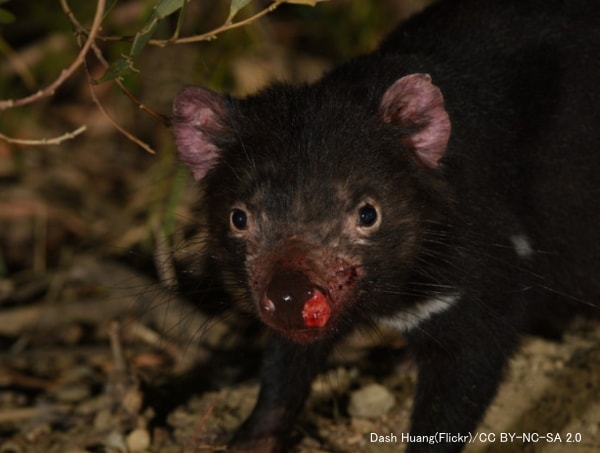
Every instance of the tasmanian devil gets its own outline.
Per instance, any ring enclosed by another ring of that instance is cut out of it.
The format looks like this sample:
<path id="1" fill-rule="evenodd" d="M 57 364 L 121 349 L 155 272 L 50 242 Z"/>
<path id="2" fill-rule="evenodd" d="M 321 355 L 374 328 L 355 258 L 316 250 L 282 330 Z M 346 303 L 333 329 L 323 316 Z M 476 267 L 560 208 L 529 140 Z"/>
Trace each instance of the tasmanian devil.
<path id="1" fill-rule="evenodd" d="M 577 306 L 594 311 L 600 292 L 600 2 L 591 0 L 443 0 L 401 25 L 377 50 L 336 68 L 315 83 L 293 86 L 281 82 L 243 100 L 195 87 L 185 88 L 174 101 L 174 133 L 180 157 L 203 187 L 213 252 L 222 268 L 242 290 L 256 315 L 272 330 L 257 405 L 232 440 L 231 451 L 280 452 L 315 378 L 336 341 L 353 329 L 387 322 L 403 333 L 419 369 L 410 431 L 416 437 L 441 433 L 464 434 L 475 429 L 497 389 L 507 360 L 517 346 L 520 332 L 532 325 L 556 329 Z M 435 445 L 411 443 L 406 451 L 460 451 L 463 444 L 444 442 Z"/>

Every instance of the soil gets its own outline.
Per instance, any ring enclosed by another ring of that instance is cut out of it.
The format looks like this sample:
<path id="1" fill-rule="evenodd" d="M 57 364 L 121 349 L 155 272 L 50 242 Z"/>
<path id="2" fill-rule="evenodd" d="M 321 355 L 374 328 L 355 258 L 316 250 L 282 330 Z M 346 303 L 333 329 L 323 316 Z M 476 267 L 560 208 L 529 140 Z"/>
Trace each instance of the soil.
<path id="1" fill-rule="evenodd" d="M 69 292 L 68 302 L 54 303 L 46 301 L 0 311 L 0 334 L 14 341 L 0 356 L 0 453 L 48 452 L 179 452 L 222 451 L 228 439 L 252 408 L 258 391 L 256 377 L 263 338 L 259 328 L 243 316 L 207 316 L 180 296 L 126 265 L 90 255 L 76 259 L 60 276 L 63 290 Z M 512 360 L 503 386 L 465 452 L 600 452 L 600 323 L 578 319 L 565 334 L 561 342 L 526 336 L 520 351 Z M 293 452 L 390 452 L 403 451 L 416 375 L 412 362 L 406 356 L 402 339 L 392 332 L 380 331 L 377 335 L 357 334 L 345 341 L 334 353 L 327 371 L 314 383 L 313 393 L 295 428 Z M 369 393 L 360 391 L 375 385 L 387 392 L 387 400 L 395 401 L 390 409 L 368 414 L 349 408 L 351 399 L 355 406 L 369 406 Z M 389 436 L 390 442 L 372 442 L 372 435 Z"/>

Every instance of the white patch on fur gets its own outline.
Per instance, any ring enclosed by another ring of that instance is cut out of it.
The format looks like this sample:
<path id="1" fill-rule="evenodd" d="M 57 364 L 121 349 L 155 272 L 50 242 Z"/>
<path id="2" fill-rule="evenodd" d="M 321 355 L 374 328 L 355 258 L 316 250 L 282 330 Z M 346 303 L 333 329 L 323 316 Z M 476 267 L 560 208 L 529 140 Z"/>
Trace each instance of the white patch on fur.
<path id="1" fill-rule="evenodd" d="M 416 327 L 423 322 L 428 320 L 435 315 L 444 312 L 454 305 L 460 298 L 460 294 L 449 294 L 434 297 L 427 299 L 406 311 L 397 314 L 391 317 L 381 318 L 380 321 L 393 328 L 406 332 Z"/>
<path id="2" fill-rule="evenodd" d="M 517 234 L 519 235 L 514 235 L 509 238 L 513 245 L 515 251 L 518 256 L 524 258 L 529 258 L 533 255 L 534 251 L 529 240 L 526 235 L 521 234 Z"/>

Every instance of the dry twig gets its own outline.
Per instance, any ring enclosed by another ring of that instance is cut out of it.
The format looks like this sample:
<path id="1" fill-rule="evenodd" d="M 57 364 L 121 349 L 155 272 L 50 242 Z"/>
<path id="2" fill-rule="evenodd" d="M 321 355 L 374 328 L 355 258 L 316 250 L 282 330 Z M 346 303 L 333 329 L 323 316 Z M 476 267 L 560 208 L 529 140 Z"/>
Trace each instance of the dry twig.
<path id="1" fill-rule="evenodd" d="M 135 38 L 131 36 L 103 36 L 99 33 L 107 0 L 97 0 L 96 11 L 92 24 L 89 30 L 83 27 L 74 14 L 66 0 L 60 0 L 61 7 L 73 25 L 79 41 L 85 40 L 81 46 L 80 52 L 70 66 L 62 71 L 58 78 L 45 88 L 24 98 L 16 99 L 0 100 L 0 111 L 14 107 L 29 105 L 43 98 L 52 96 L 59 87 L 83 64 L 85 67 L 92 99 L 98 108 L 113 126 L 129 139 L 150 153 L 155 154 L 154 150 L 147 144 L 121 126 L 109 113 L 99 100 L 94 87 L 97 83 L 91 75 L 86 63 L 86 56 L 91 48 L 100 62 L 107 69 L 109 66 L 101 51 L 94 43 L 96 39 L 107 41 L 130 41 Z M 202 41 L 210 41 L 223 32 L 245 26 L 270 13 L 289 0 L 273 0 L 269 5 L 257 13 L 248 18 L 233 23 L 230 16 L 223 25 L 206 33 L 181 38 L 177 32 L 170 39 L 149 39 L 148 44 L 164 47 L 168 45 L 192 43 Z M 13 138 L 0 133 L 0 139 L 9 143 L 27 145 L 44 145 L 59 144 L 65 140 L 74 138 L 85 130 L 85 125 L 75 131 L 66 133 L 58 137 L 47 139 L 34 140 Z M 118 78 L 113 81 L 118 85 L 124 94 L 129 97 L 137 107 L 161 121 L 165 126 L 169 126 L 169 119 L 147 107 L 141 102 L 126 88 Z M 314 0 L 315 3 L 324 0 Z"/>
<path id="2" fill-rule="evenodd" d="M 67 132 L 60 136 L 52 138 L 32 139 L 21 139 L 10 137 L 0 133 L 0 139 L 8 143 L 21 145 L 32 146 L 36 146 L 57 145 L 67 140 L 70 140 L 83 133 L 87 128 L 84 124 L 77 129 L 71 132 Z"/>
<path id="3" fill-rule="evenodd" d="M 219 27 L 203 34 L 179 38 L 175 37 L 168 39 L 149 39 L 148 44 L 161 47 L 165 47 L 169 45 L 187 44 L 197 42 L 214 40 L 220 33 L 242 27 L 251 23 L 272 12 L 287 1 L 283 0 L 274 0 L 272 3 L 257 13 L 245 19 L 233 23 L 229 20 Z M 133 41 L 134 36 L 108 36 L 98 35 L 97 38 L 103 41 Z"/>
<path id="4" fill-rule="evenodd" d="M 98 0 L 97 6 L 93 22 L 88 34 L 85 42 L 76 58 L 68 68 L 63 70 L 57 79 L 45 88 L 33 94 L 23 98 L 14 100 L 15 99 L 4 100 L 0 101 L 0 111 L 10 108 L 28 105 L 40 100 L 40 99 L 54 95 L 56 89 L 62 85 L 85 61 L 85 57 L 98 33 L 100 29 L 101 24 L 105 7 L 105 0 Z M 70 10 L 65 0 L 61 0 L 61 4 L 65 7 Z"/>
<path id="5" fill-rule="evenodd" d="M 71 65 L 66 69 L 64 69 L 56 80 L 45 88 L 40 90 L 35 93 L 23 98 L 18 99 L 0 100 L 0 111 L 10 108 L 28 105 L 38 101 L 43 98 L 53 96 L 57 88 L 61 86 L 85 61 L 85 57 L 98 33 L 101 25 L 105 6 L 105 0 L 98 0 L 96 11 L 88 36 L 79 53 Z M 87 130 L 84 125 L 72 132 L 68 132 L 58 137 L 49 139 L 45 138 L 36 140 L 32 139 L 19 139 L 7 136 L 0 133 L 0 139 L 9 143 L 33 146 L 48 145 L 54 145 L 59 144 L 66 140 L 71 139 Z M 68 8 L 65 0 L 60 0 L 64 7 Z"/>

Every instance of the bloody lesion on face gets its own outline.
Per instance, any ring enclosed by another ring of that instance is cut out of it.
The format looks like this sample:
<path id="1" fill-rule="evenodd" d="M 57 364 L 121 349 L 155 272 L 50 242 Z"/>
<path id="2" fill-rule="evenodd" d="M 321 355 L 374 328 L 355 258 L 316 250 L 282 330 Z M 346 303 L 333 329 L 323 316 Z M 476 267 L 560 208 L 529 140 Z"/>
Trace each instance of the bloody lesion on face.
<path id="1" fill-rule="evenodd" d="M 314 244 L 301 237 L 296 236 L 284 240 L 268 252 L 251 260 L 248 264 L 251 286 L 255 306 L 263 322 L 291 340 L 302 343 L 314 341 L 336 331 L 339 317 L 354 300 L 356 295 L 355 287 L 359 278 L 359 260 L 341 256 L 339 252 L 328 246 Z"/>

